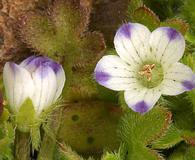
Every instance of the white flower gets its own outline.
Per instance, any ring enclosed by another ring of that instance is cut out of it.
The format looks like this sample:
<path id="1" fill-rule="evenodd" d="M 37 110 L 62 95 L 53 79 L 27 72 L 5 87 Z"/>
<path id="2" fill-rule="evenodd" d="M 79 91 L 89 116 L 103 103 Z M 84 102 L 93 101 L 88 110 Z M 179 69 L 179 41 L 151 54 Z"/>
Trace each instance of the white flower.
<path id="1" fill-rule="evenodd" d="M 134 23 L 128 23 L 121 26 L 115 35 L 114 42 L 115 48 L 119 56 L 111 55 L 104 56 L 98 63 L 95 69 L 95 78 L 98 83 L 110 89 L 118 91 L 124 91 L 125 101 L 131 109 L 137 112 L 144 113 L 148 111 L 153 107 L 160 97 L 162 95 L 177 95 L 189 90 L 195 88 L 195 79 L 194 74 L 190 68 L 178 62 L 182 58 L 185 48 L 185 41 L 182 35 L 174 29 L 167 27 L 162 27 L 158 28 L 151 33 L 148 28 L 140 24 Z"/>
<path id="2" fill-rule="evenodd" d="M 60 95 L 64 86 L 65 80 L 65 74 L 62 66 L 50 59 L 46 57 L 41 57 L 31 56 L 18 65 L 11 62 L 7 62 L 4 67 L 3 73 L 3 77 L 5 88 L 7 98 L 10 106 L 13 111 L 19 111 L 20 107 L 28 97 L 33 101 L 34 108 L 37 114 L 40 114 L 42 110 L 48 107 L 54 103 Z"/>

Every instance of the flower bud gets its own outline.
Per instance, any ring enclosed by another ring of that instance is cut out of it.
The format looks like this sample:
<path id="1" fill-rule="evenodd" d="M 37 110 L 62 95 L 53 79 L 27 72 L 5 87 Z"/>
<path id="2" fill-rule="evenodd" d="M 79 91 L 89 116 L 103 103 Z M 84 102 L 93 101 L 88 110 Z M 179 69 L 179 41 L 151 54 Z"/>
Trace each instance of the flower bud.
<path id="1" fill-rule="evenodd" d="M 28 98 L 32 101 L 33 105 L 36 115 L 38 115 L 45 109 L 52 105 L 59 97 L 61 93 L 64 86 L 65 80 L 65 74 L 63 69 L 61 65 L 54 61 L 46 57 L 36 56 L 31 56 L 18 65 L 11 62 L 7 62 L 4 67 L 3 74 L 3 78 L 5 87 L 6 95 L 11 110 L 16 113 L 19 112 L 20 108 Z"/>

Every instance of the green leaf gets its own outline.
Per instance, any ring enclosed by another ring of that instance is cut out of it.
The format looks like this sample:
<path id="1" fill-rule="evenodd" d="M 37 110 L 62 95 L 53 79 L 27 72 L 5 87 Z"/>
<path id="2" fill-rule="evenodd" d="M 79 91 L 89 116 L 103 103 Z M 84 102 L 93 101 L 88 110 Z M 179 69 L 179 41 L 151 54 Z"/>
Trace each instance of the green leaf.
<path id="1" fill-rule="evenodd" d="M 122 121 L 120 125 L 120 134 L 123 141 L 127 140 L 122 138 L 128 137 L 132 137 L 132 140 L 136 141 L 134 142 L 139 142 L 143 144 L 143 145 L 147 145 L 152 141 L 153 141 L 163 134 L 169 126 L 171 122 L 171 113 L 169 112 L 165 109 L 161 107 L 156 107 L 151 111 L 147 113 L 144 115 L 140 115 L 139 113 L 131 112 L 127 113 L 122 119 Z M 126 142 L 127 144 L 129 143 L 127 142 Z"/>
<path id="2" fill-rule="evenodd" d="M 130 0 L 128 7 L 128 15 L 130 18 L 131 20 L 132 15 L 136 9 L 143 6 L 143 1 L 141 0 Z"/>
<path id="3" fill-rule="evenodd" d="M 60 141 L 70 145 L 72 148 L 80 153 L 98 153 L 104 152 L 102 151 L 107 148 L 111 150 L 117 149 L 119 145 L 119 141 L 117 135 L 117 127 L 118 121 L 121 115 L 121 111 L 115 104 L 98 101 L 92 101 L 84 102 L 79 102 L 70 104 L 65 107 L 61 115 L 67 115 L 62 117 L 61 126 L 59 131 L 58 138 Z"/>
<path id="4" fill-rule="evenodd" d="M 152 148 L 157 149 L 165 149 L 170 148 L 174 146 L 183 140 L 183 137 L 182 139 L 181 134 L 179 130 L 173 125 L 171 125 L 169 129 L 165 132 L 163 136 L 156 140 L 157 141 L 152 142 Z"/>
<path id="5" fill-rule="evenodd" d="M 176 96 L 170 96 L 164 97 L 165 99 L 163 103 L 165 103 L 162 105 L 166 105 L 172 113 L 173 115 L 173 119 L 175 126 L 176 127 L 180 130 L 193 130 L 195 122 L 195 113 L 193 113 L 193 108 L 192 104 L 189 100 L 185 92 L 184 94 L 183 94 Z"/>
<path id="6" fill-rule="evenodd" d="M 157 15 L 152 11 L 148 8 L 144 6 L 142 7 L 141 7 L 135 10 L 131 17 L 132 21 L 135 22 L 140 23 L 146 26 L 152 31 L 158 27 L 159 27 L 160 23 L 160 21 Z"/>
<path id="7" fill-rule="evenodd" d="M 0 123 L 2 123 L 8 120 L 10 116 L 10 114 L 7 108 L 4 107 L 3 110 L 3 112 L 0 117 Z"/>
<path id="8" fill-rule="evenodd" d="M 55 34 L 55 27 L 54 25 L 47 16 L 44 15 L 44 13 L 36 12 L 34 12 L 30 11 L 32 12 L 27 12 L 22 18 L 21 16 L 21 21 L 20 23 L 22 40 L 26 43 L 29 44 L 30 47 L 35 49 L 39 51 L 41 53 L 51 55 L 55 53 L 56 54 L 61 51 L 63 51 L 64 46 L 63 41 L 59 43 L 60 42 L 55 40 L 57 40 Z"/>
<path id="9" fill-rule="evenodd" d="M 40 53 L 48 55 L 52 57 L 57 58 L 56 56 L 60 56 L 62 57 L 65 52 L 69 53 L 69 50 L 75 48 L 75 44 L 78 44 L 85 31 L 86 31 L 89 20 L 89 17 L 91 9 L 91 3 L 85 0 L 81 0 L 80 4 L 66 0 L 59 0 L 55 1 L 48 11 L 44 12 L 38 10 L 25 13 L 20 18 L 20 28 L 22 40 L 26 43 L 32 48 L 40 52 Z"/>
<path id="10" fill-rule="evenodd" d="M 158 153 L 157 152 L 157 151 L 152 150 L 144 146 L 142 145 L 144 144 L 133 144 L 132 148 L 130 149 L 129 150 L 128 156 L 127 156 L 128 158 L 126 159 L 133 159 L 137 160 L 135 159 L 139 160 L 137 159 L 143 160 L 141 159 L 150 160 L 164 160 L 164 158 Z"/>
<path id="11" fill-rule="evenodd" d="M 184 35 L 185 35 L 189 28 L 189 26 L 184 20 L 177 18 L 171 18 L 173 19 L 168 19 L 160 24 L 162 25 L 160 26 L 168 26 L 174 28 L 178 31 L 182 33 Z"/>
<path id="12" fill-rule="evenodd" d="M 128 113 L 123 117 L 119 127 L 119 134 L 121 138 L 122 142 L 126 144 L 128 152 L 128 159 L 151 159 L 149 160 L 163 159 L 157 152 L 146 147 L 147 146 L 152 142 L 162 136 L 169 127 L 169 126 L 171 122 L 171 113 L 169 112 L 164 108 L 160 107 L 157 107 L 152 110 L 144 115 L 141 115 L 132 111 Z"/>
<path id="13" fill-rule="evenodd" d="M 169 160 L 194 160 L 195 158 L 195 147 L 183 144 L 181 145 L 179 145 L 177 149 L 173 152 L 168 159 Z"/>
<path id="14" fill-rule="evenodd" d="M 160 18 L 162 20 L 169 19 L 167 18 L 173 17 L 179 12 L 180 8 L 183 3 L 183 0 L 143 0 L 144 4 L 155 12 Z"/>
<path id="15" fill-rule="evenodd" d="M 11 123 L 6 122 L 0 125 L 0 159 L 4 160 L 5 159 L 12 160 L 13 158 L 13 154 L 12 150 L 13 142 L 14 142 L 15 132 L 13 127 Z"/>
<path id="16" fill-rule="evenodd" d="M 195 25 L 194 27 L 195 21 L 195 4 L 193 0 L 186 0 L 183 2 L 184 4 L 181 9 L 181 16 L 185 18 L 188 22 L 190 25 L 191 31 L 193 31 L 194 33 L 195 29 Z"/>
<path id="17" fill-rule="evenodd" d="M 195 44 L 195 39 L 194 32 L 192 32 L 188 31 L 185 36 L 186 40 L 193 44 Z"/>

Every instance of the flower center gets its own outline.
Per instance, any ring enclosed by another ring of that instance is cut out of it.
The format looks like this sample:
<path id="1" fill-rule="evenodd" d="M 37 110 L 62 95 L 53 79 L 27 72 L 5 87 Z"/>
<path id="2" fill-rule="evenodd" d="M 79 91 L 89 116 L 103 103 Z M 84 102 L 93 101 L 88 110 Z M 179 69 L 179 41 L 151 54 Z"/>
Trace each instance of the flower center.
<path id="1" fill-rule="evenodd" d="M 143 86 L 149 88 L 153 88 L 159 85 L 162 81 L 164 76 L 163 71 L 163 69 L 161 65 L 162 64 L 150 62 L 146 62 L 141 65 L 142 66 L 138 69 L 137 76 L 138 82 Z"/>

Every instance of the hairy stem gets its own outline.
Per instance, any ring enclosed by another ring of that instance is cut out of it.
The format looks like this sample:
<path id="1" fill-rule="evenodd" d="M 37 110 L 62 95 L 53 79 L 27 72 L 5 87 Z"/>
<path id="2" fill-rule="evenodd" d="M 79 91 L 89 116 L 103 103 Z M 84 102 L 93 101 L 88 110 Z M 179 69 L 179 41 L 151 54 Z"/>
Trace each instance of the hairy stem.
<path id="1" fill-rule="evenodd" d="M 38 160 L 53 160 L 54 152 L 56 145 L 56 136 L 58 132 L 60 125 L 61 121 L 61 117 L 62 111 L 63 108 L 59 107 L 61 108 L 58 108 L 53 112 L 51 116 L 53 118 L 48 122 L 47 127 L 49 128 L 47 132 L 45 132 L 41 145 L 40 151 L 38 156 Z M 51 132 L 52 132 L 52 134 L 48 133 Z"/>
<path id="2" fill-rule="evenodd" d="M 28 133 L 24 133 L 17 130 L 16 129 L 15 140 L 15 160 L 30 160 L 30 134 Z"/>

